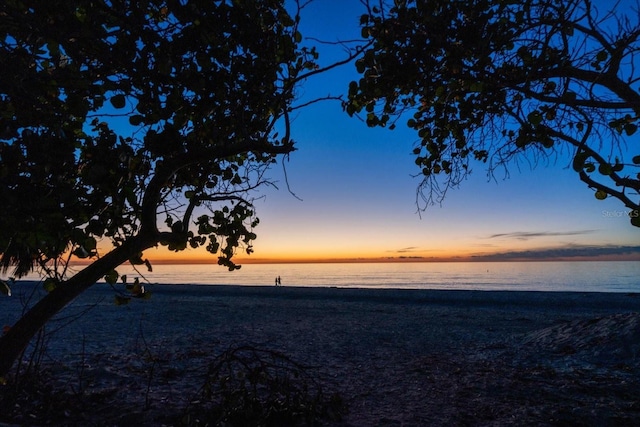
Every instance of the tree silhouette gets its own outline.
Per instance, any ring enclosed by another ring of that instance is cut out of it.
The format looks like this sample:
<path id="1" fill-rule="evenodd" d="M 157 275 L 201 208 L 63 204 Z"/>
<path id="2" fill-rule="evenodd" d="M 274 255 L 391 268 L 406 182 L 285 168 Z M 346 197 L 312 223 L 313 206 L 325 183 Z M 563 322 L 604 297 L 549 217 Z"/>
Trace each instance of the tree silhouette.
<path id="1" fill-rule="evenodd" d="M 315 48 L 302 47 L 298 27 L 300 7 L 290 14 L 279 0 L 217 1 L 155 1 L 99 0 L 90 2 L 44 1 L 25 2 L 8 0 L 0 4 L 0 144 L 0 198 L 4 201 L 0 219 L 0 265 L 19 277 L 36 268 L 48 275 L 44 285 L 49 292 L 0 338 L 0 377 L 6 374 L 29 341 L 48 320 L 83 291 L 102 278 L 114 285 L 120 278 L 115 268 L 126 262 L 151 268 L 142 251 L 161 244 L 174 251 L 203 246 L 230 270 L 240 268 L 231 259 L 239 248 L 250 254 L 258 221 L 252 203 L 254 192 L 269 181 L 264 173 L 277 158 L 295 150 L 288 122 L 300 81 L 324 70 L 317 67 Z M 76 258 L 88 259 L 92 263 L 72 276 L 67 266 Z M 108 252 L 99 256 L 100 241 L 108 243 Z M 131 296 L 141 296 L 140 287 L 133 284 Z"/>
<path id="2" fill-rule="evenodd" d="M 346 111 L 351 115 L 365 113 L 367 125 L 395 127 L 400 117 L 410 114 L 407 125 L 418 133 L 420 144 L 415 148 L 416 162 L 424 177 L 418 192 L 421 208 L 442 201 L 448 189 L 459 185 L 468 175 L 474 163 L 485 163 L 489 173 L 524 158 L 533 163 L 561 158 L 571 158 L 573 168 L 599 199 L 614 197 L 630 209 L 631 224 L 640 227 L 640 152 L 637 139 L 640 104 L 638 61 L 640 28 L 638 10 L 604 2 L 598 10 L 590 0 L 527 0 L 523 1 L 483 0 L 471 2 L 442 0 L 428 1 L 404 0 L 387 7 L 372 1 L 366 14 L 361 17 L 362 35 L 372 43 L 356 63 L 361 79 L 350 84 Z"/>

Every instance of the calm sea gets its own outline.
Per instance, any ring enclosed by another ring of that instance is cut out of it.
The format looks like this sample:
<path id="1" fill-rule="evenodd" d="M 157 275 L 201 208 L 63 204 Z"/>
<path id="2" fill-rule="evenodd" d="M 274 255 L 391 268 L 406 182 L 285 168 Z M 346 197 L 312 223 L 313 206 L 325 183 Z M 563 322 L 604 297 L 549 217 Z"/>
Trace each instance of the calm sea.
<path id="1" fill-rule="evenodd" d="M 119 273 L 128 275 L 129 279 L 142 275 L 151 284 L 243 285 L 274 286 L 275 278 L 281 276 L 282 286 L 421 289 L 513 290 L 548 291 L 640 292 L 640 262 L 627 261 L 601 262 L 500 262 L 482 263 L 478 262 L 462 263 L 457 262 L 441 263 L 346 263 L 324 264 L 244 264 L 240 270 L 232 272 L 216 265 L 197 264 L 193 265 L 153 265 L 153 272 L 147 272 L 144 266 L 138 274 L 130 267 L 119 267 Z"/>

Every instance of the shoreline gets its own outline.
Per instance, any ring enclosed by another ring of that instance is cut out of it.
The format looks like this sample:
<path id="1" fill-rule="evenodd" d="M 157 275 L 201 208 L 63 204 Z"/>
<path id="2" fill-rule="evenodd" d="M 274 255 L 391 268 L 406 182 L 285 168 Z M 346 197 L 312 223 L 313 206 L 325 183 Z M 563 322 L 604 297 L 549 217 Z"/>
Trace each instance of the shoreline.
<path id="1" fill-rule="evenodd" d="M 239 285 L 156 284 L 147 286 L 152 293 L 156 289 L 160 292 L 169 294 L 186 292 L 184 286 L 220 297 L 251 297 L 285 299 L 294 299 L 350 301 L 366 301 L 393 304 L 446 304 L 457 305 L 468 304 L 472 306 L 481 305 L 498 305 L 527 306 L 531 307 L 540 306 L 563 308 L 570 308 L 580 304 L 585 310 L 606 308 L 617 309 L 626 309 L 640 311 L 640 292 L 546 291 L 512 290 L 420 289 L 317 286 L 261 286 Z"/>

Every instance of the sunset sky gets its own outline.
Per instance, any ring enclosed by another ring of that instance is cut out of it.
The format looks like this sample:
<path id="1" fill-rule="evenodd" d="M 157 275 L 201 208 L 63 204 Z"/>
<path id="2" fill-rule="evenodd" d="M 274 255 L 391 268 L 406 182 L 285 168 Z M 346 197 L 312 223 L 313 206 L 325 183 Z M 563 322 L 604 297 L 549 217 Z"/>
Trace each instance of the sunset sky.
<path id="1" fill-rule="evenodd" d="M 476 166 L 472 176 L 459 188 L 449 192 L 442 206 L 433 206 L 418 215 L 416 205 L 416 188 L 420 182 L 411 152 L 417 140 L 416 134 L 400 125 L 394 131 L 367 128 L 365 123 L 344 113 L 339 103 L 329 101 L 306 108 L 295 117 L 293 129 L 298 149 L 285 164 L 290 189 L 301 201 L 287 190 L 282 164 L 275 165 L 270 175 L 280 189 L 267 188 L 263 190 L 264 198 L 255 203 L 261 221 L 256 231 L 255 253 L 248 258 L 239 254 L 239 261 L 296 261 L 379 259 L 394 260 L 511 259 L 582 259 L 591 256 L 640 260 L 640 229 L 631 226 L 627 217 L 629 210 L 616 200 L 598 201 L 572 169 L 569 158 L 561 158 L 554 164 L 540 165 L 533 169 L 527 164 L 513 165 L 507 180 L 499 172 L 492 181 L 481 166 Z M 351 9 L 341 0 L 318 0 L 303 11 L 303 35 L 329 41 L 356 39 L 359 35 L 358 19 L 362 12 L 359 0 L 351 0 Z M 300 95 L 302 102 L 313 97 L 346 93 L 349 81 L 358 78 L 351 64 L 309 82 Z M 146 255 L 156 261 L 169 257 L 172 261 L 205 259 L 215 263 L 216 259 L 206 253 L 189 250 L 179 254 L 169 254 L 162 250 L 149 250 Z M 344 56 L 340 48 L 324 45 L 320 47 L 322 65 Z"/>

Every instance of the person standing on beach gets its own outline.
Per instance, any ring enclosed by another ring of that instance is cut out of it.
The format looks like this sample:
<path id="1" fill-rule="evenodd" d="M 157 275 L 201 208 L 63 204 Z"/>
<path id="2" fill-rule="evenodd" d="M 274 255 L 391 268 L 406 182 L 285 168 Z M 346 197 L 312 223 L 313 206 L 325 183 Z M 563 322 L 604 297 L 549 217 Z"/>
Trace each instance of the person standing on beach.
<path id="1" fill-rule="evenodd" d="M 280 287 L 282 285 L 281 278 L 279 275 L 277 278 L 277 282 Z"/>

